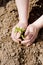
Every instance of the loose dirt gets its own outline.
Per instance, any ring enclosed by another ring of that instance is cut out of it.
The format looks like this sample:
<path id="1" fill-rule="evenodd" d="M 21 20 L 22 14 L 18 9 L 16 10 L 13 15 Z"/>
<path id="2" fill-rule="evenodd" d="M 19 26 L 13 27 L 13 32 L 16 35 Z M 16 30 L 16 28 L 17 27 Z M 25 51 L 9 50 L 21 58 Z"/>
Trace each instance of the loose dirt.
<path id="1" fill-rule="evenodd" d="M 0 65 L 43 65 L 43 30 L 42 28 L 39 32 L 39 34 L 37 38 L 33 44 L 29 47 L 24 46 L 20 44 L 18 44 L 14 42 L 13 41 L 11 38 L 11 32 L 14 25 L 16 25 L 19 18 L 18 15 L 18 13 L 16 5 L 15 0 L 0 0 Z M 43 0 L 38 0 L 40 1 L 36 0 L 31 0 L 30 3 L 30 9 L 29 20 L 27 20 L 31 23 L 38 19 L 43 13 Z"/>

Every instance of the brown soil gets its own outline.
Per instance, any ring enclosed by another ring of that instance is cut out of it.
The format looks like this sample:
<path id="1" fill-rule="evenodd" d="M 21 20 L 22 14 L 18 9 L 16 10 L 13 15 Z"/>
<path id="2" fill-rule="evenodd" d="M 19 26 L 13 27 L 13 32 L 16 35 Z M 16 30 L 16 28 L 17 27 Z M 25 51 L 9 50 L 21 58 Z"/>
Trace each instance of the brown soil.
<path id="1" fill-rule="evenodd" d="M 41 29 L 37 38 L 33 44 L 29 47 L 24 46 L 20 44 L 14 43 L 12 39 L 11 38 L 11 32 L 14 25 L 16 25 L 16 24 L 18 20 L 18 15 L 17 8 L 15 2 L 15 0 L 0 0 L 0 65 L 43 65 L 43 29 Z M 29 23 L 33 22 L 43 14 L 43 0 L 38 0 L 40 1 L 36 0 L 31 0 L 30 5 L 30 13 L 29 20 L 27 20 L 31 22 Z M 37 1 L 39 2 L 36 2 Z"/>

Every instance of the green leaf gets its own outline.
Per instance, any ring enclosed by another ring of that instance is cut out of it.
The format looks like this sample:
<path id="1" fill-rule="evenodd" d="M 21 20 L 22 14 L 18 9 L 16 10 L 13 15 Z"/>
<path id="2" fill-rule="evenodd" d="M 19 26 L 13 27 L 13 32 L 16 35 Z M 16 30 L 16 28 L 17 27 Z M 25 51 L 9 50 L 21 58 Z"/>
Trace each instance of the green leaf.
<path id="1" fill-rule="evenodd" d="M 22 28 L 16 27 L 15 30 L 15 32 L 21 32 L 21 36 L 19 36 L 23 39 L 24 39 L 24 35 L 22 34 L 26 31 Z"/>
<path id="2" fill-rule="evenodd" d="M 21 38 L 24 39 L 24 37 L 25 36 L 21 35 Z"/>

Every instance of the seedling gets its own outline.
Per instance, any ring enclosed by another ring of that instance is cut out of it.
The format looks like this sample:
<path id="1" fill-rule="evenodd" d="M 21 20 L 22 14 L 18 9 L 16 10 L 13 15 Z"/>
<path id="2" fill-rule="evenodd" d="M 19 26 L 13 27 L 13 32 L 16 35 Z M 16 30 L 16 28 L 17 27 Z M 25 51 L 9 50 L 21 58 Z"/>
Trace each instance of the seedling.
<path id="1" fill-rule="evenodd" d="M 15 32 L 20 32 L 21 33 L 20 37 L 23 41 L 24 37 L 24 33 L 26 31 L 22 28 L 16 27 L 15 30 Z"/>

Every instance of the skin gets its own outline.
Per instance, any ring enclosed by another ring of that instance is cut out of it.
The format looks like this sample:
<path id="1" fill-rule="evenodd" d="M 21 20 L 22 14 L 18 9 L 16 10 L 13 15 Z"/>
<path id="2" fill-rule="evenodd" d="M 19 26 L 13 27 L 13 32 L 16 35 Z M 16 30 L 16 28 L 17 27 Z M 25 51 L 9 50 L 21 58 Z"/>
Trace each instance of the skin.
<path id="1" fill-rule="evenodd" d="M 29 0 L 16 0 L 16 4 L 18 9 L 19 17 L 19 21 L 12 29 L 11 37 L 15 43 L 16 41 L 18 44 L 20 40 L 22 45 L 23 44 L 27 46 L 29 46 L 34 42 L 37 37 L 38 33 L 41 28 L 43 28 L 43 15 L 37 20 L 33 23 L 29 25 L 28 24 L 28 8 Z M 26 30 L 24 36 L 25 34 L 25 37 L 23 41 L 20 39 L 20 37 L 21 33 L 19 32 L 14 32 L 16 27 L 18 27 L 22 28 Z"/>
<path id="2" fill-rule="evenodd" d="M 24 22 L 28 23 L 28 14 L 29 4 L 29 0 L 14 0 L 16 1 L 17 9 L 18 7 L 19 18 L 19 22 L 23 23 Z"/>
<path id="3" fill-rule="evenodd" d="M 18 9 L 19 17 L 19 21 L 12 29 L 11 38 L 12 38 L 14 42 L 18 42 L 19 43 L 18 39 L 19 40 L 22 40 L 20 39 L 19 38 L 21 34 L 22 33 L 17 32 L 17 33 L 14 32 L 16 27 L 18 27 L 22 28 L 26 30 L 28 23 L 28 8 L 29 0 L 15 0 L 16 2 L 17 7 Z"/>
<path id="4" fill-rule="evenodd" d="M 19 41 L 21 41 L 20 37 L 21 33 L 22 32 L 14 32 L 16 27 L 23 28 L 25 31 L 27 27 L 26 23 L 20 23 L 19 21 L 19 23 L 15 25 L 12 29 L 11 38 L 12 38 L 14 42 L 19 43 Z"/>
<path id="5" fill-rule="evenodd" d="M 37 37 L 38 33 L 41 28 L 43 28 L 43 15 L 33 23 L 29 25 L 28 26 L 25 33 L 25 38 L 22 42 L 21 40 L 21 43 L 27 46 L 31 45 L 35 40 Z"/>

